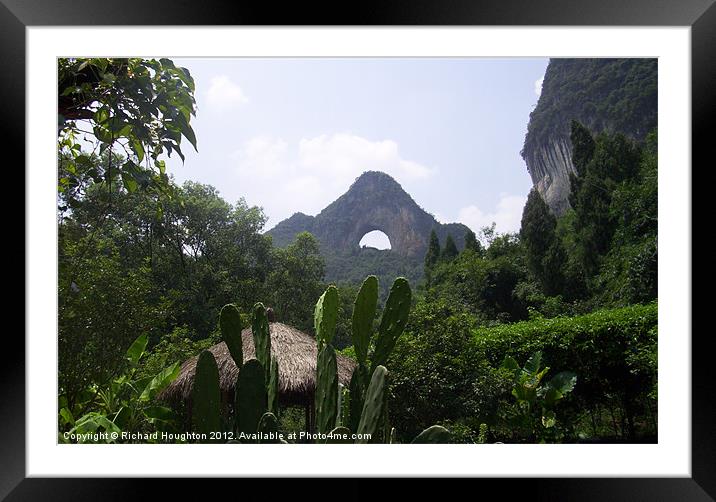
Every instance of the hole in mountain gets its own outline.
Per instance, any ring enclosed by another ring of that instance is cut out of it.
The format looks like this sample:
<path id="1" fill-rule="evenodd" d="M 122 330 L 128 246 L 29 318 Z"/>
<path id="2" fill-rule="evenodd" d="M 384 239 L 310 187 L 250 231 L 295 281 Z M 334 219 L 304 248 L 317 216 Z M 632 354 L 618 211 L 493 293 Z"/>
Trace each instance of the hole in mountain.
<path id="1" fill-rule="evenodd" d="M 381 231 L 375 230 L 365 234 L 360 241 L 359 244 L 360 248 L 366 247 L 375 248 L 381 250 L 391 250 L 391 244 L 389 239 L 387 235 Z"/>

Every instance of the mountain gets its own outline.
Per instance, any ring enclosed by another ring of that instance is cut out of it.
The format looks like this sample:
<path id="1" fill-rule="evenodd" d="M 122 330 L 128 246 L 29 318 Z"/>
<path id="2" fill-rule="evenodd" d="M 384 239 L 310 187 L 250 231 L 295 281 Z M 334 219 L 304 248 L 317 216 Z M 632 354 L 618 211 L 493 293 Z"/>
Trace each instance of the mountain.
<path id="1" fill-rule="evenodd" d="M 326 279 L 330 281 L 360 282 L 366 273 L 380 274 L 392 282 L 392 276 L 405 275 L 417 282 L 422 275 L 422 265 L 431 230 L 435 229 L 442 245 L 450 232 L 460 250 L 464 247 L 464 236 L 468 229 L 465 225 L 459 223 L 441 224 L 429 213 L 422 209 L 394 179 L 385 173 L 374 171 L 367 171 L 357 178 L 346 192 L 326 207 L 315 217 L 298 212 L 279 223 L 266 233 L 272 236 L 274 245 L 284 247 L 291 243 L 297 234 L 304 231 L 312 233 L 320 242 L 322 253 L 326 258 Z M 359 243 L 364 235 L 372 230 L 378 230 L 388 235 L 392 249 L 382 251 L 370 248 L 360 248 Z"/>
<path id="2" fill-rule="evenodd" d="M 522 154 L 534 185 L 555 214 L 562 215 L 569 207 L 568 197 L 570 188 L 569 173 L 574 171 L 571 159 L 570 126 L 572 120 L 578 120 L 595 134 L 603 131 L 623 133 L 627 136 L 640 141 L 657 125 L 657 59 L 605 59 L 551 59 L 545 73 L 541 94 L 537 105 L 531 114 Z"/>

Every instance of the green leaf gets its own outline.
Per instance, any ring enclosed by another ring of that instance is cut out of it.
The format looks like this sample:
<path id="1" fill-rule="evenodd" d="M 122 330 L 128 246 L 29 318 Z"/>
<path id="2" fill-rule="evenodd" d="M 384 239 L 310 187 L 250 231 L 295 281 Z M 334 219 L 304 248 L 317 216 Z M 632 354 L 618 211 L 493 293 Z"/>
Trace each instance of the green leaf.
<path id="1" fill-rule="evenodd" d="M 122 181 L 125 188 L 129 193 L 135 192 L 138 187 L 136 180 L 129 174 L 123 171 L 121 174 Z"/>
<path id="2" fill-rule="evenodd" d="M 529 358 L 524 367 L 525 371 L 530 374 L 536 374 L 541 366 L 542 355 L 541 351 L 537 351 Z"/>
<path id="3" fill-rule="evenodd" d="M 519 365 L 515 359 L 510 356 L 506 356 L 503 361 L 501 365 L 501 368 L 506 369 L 514 373 L 517 372 L 521 371 L 521 369 Z"/>
<path id="4" fill-rule="evenodd" d="M 167 58 L 160 58 L 159 61 L 164 68 L 175 68 L 173 61 Z"/>
<path id="5" fill-rule="evenodd" d="M 554 376 L 546 385 L 544 395 L 545 404 L 549 407 L 553 406 L 555 402 L 563 398 L 568 393 L 572 391 L 576 384 L 577 376 L 571 372 L 561 372 Z"/>
<path id="6" fill-rule="evenodd" d="M 185 117 L 182 113 L 179 113 L 176 118 L 176 122 L 179 126 L 181 132 L 192 145 L 197 152 L 197 143 L 195 134 Z"/>
<path id="7" fill-rule="evenodd" d="M 81 417 L 77 420 L 74 428 L 69 432 L 73 433 L 75 432 L 81 434 L 89 433 L 94 432 L 99 428 L 99 425 L 95 418 L 98 413 L 94 412 L 93 413 L 89 413 Z"/>
<path id="8" fill-rule="evenodd" d="M 557 374 L 549 381 L 548 386 L 553 389 L 557 390 L 563 394 L 570 392 L 574 389 L 577 381 L 577 377 L 575 373 L 567 371 L 565 371 Z"/>
<path id="9" fill-rule="evenodd" d="M 179 362 L 175 362 L 175 363 L 159 372 L 149 383 L 144 389 L 139 398 L 140 401 L 146 401 L 153 398 L 162 390 L 166 387 L 178 377 L 180 370 L 180 366 Z"/>
<path id="10" fill-rule="evenodd" d="M 93 127 L 93 132 L 96 138 L 100 141 L 108 145 L 112 143 L 115 138 L 112 135 L 109 130 L 101 126 L 97 125 Z M 99 151 L 102 152 L 102 150 Z"/>
<path id="11" fill-rule="evenodd" d="M 125 428 L 129 422 L 132 412 L 129 407 L 124 406 L 113 416 L 112 420 L 117 426 L 121 428 Z"/>
<path id="12" fill-rule="evenodd" d="M 176 416 L 174 412 L 171 408 L 160 406 L 151 406 L 144 409 L 144 415 L 148 418 L 150 423 L 154 423 L 158 421 L 169 422 L 175 420 Z"/>
<path id="13" fill-rule="evenodd" d="M 132 129 L 132 125 L 122 120 L 120 117 L 114 116 L 109 119 L 109 129 L 111 133 L 114 138 L 124 137 L 128 137 Z"/>
<path id="14" fill-rule="evenodd" d="M 62 418 L 64 420 L 64 424 L 68 424 L 72 426 L 74 426 L 75 422 L 74 418 L 71 412 L 68 408 L 62 408 L 59 413 L 59 414 Z"/>
<path id="15" fill-rule="evenodd" d="M 121 433 L 121 429 L 113 422 L 104 416 L 97 416 L 95 419 L 98 425 L 99 425 L 109 432 Z"/>
<path id="16" fill-rule="evenodd" d="M 80 167 L 84 169 L 92 169 L 95 165 L 91 157 L 85 154 L 83 154 L 78 156 L 74 159 L 75 163 Z"/>
<path id="17" fill-rule="evenodd" d="M 101 107 L 95 112 L 94 116 L 94 120 L 96 124 L 103 124 L 109 120 L 109 108 L 105 107 Z"/>
<path id="18" fill-rule="evenodd" d="M 135 139 L 131 139 L 131 145 L 132 149 L 137 157 L 139 164 L 144 159 L 145 153 L 144 147 L 142 141 Z"/>
<path id="19" fill-rule="evenodd" d="M 148 342 L 148 338 L 146 334 L 142 334 L 132 344 L 126 353 L 126 357 L 132 365 L 136 365 L 144 353 Z"/>
<path id="20" fill-rule="evenodd" d="M 549 428 L 553 427 L 556 423 L 556 416 L 553 410 L 547 410 L 543 415 L 541 420 L 542 424 L 545 428 Z"/>

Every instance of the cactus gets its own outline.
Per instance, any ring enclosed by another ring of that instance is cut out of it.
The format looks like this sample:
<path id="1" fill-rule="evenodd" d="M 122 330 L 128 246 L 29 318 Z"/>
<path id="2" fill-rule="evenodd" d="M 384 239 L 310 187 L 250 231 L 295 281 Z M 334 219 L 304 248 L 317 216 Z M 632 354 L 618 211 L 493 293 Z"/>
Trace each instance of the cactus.
<path id="1" fill-rule="evenodd" d="M 258 442 L 266 444 L 275 443 L 280 443 L 278 436 L 278 421 L 276 417 L 273 413 L 267 412 L 262 415 L 258 424 L 257 431 L 259 434 L 259 438 Z M 271 435 L 275 435 L 273 439 L 266 437 Z"/>
<path id="2" fill-rule="evenodd" d="M 271 359 L 270 373 L 267 390 L 268 402 L 268 408 L 270 412 L 277 416 L 279 403 L 278 401 L 279 395 L 279 372 L 277 360 L 273 357 Z"/>
<path id="3" fill-rule="evenodd" d="M 239 433 L 252 434 L 256 432 L 259 422 L 267 407 L 267 397 L 264 377 L 265 371 L 261 363 L 255 359 L 249 359 L 242 367 L 237 379 L 235 397 L 235 405 L 237 432 Z"/>
<path id="4" fill-rule="evenodd" d="M 335 427 L 339 427 L 343 425 L 343 416 L 344 400 L 345 386 L 339 382 L 337 388 L 337 406 L 336 404 L 337 413 Z"/>
<path id="5" fill-rule="evenodd" d="M 394 282 L 391 288 L 381 320 L 379 331 L 372 358 L 373 369 L 386 363 L 396 343 L 398 338 L 402 333 L 407 323 L 411 302 L 411 291 L 407 280 L 403 277 L 398 277 Z"/>
<path id="6" fill-rule="evenodd" d="M 390 424 L 389 413 L 389 408 L 388 401 L 389 394 L 387 390 L 387 383 L 386 385 L 386 391 L 384 394 L 384 400 L 383 413 L 381 425 L 382 425 L 383 439 L 384 443 L 388 444 L 390 441 L 391 430 L 392 428 Z"/>
<path id="7" fill-rule="evenodd" d="M 221 336 L 226 344 L 231 355 L 237 367 L 240 369 L 243 364 L 243 349 L 241 332 L 243 328 L 240 314 L 237 308 L 231 304 L 227 304 L 221 309 L 219 321 Z"/>
<path id="8" fill-rule="evenodd" d="M 448 443 L 451 436 L 450 432 L 444 427 L 438 425 L 434 425 L 421 432 L 418 436 L 414 438 L 411 444 L 443 444 Z"/>
<path id="9" fill-rule="evenodd" d="M 259 302 L 255 304 L 253 309 L 252 330 L 256 358 L 261 364 L 265 371 L 264 381 L 268 382 L 270 377 L 271 353 L 271 344 L 269 323 L 266 310 L 263 304 Z"/>
<path id="10" fill-rule="evenodd" d="M 359 365 L 354 371 L 349 386 L 349 402 L 348 425 L 350 429 L 354 431 L 358 429 L 360 419 L 363 407 L 366 387 L 367 375 L 367 370 L 365 366 Z"/>
<path id="11" fill-rule="evenodd" d="M 338 395 L 338 386 L 337 365 L 335 351 L 332 345 L 328 344 L 321 349 L 318 356 L 315 398 L 316 419 L 317 431 L 320 433 L 327 433 L 335 427 L 338 411 L 337 401 Z"/>
<path id="12" fill-rule="evenodd" d="M 377 305 L 378 295 L 378 281 L 377 277 L 371 275 L 366 278 L 363 283 L 355 300 L 352 318 L 352 339 L 358 363 L 363 365 L 367 364 L 367 357 Z"/>
<path id="13" fill-rule="evenodd" d="M 193 388 L 193 407 L 192 414 L 199 433 L 205 434 L 208 439 L 212 433 L 221 432 L 220 405 L 220 395 L 218 369 L 214 356 L 210 351 L 204 350 L 199 356 L 196 367 L 196 373 Z"/>
<path id="14" fill-rule="evenodd" d="M 369 385 L 365 395 L 365 400 L 359 423 L 357 430 L 358 437 L 355 443 L 367 443 L 368 441 L 375 442 L 377 433 L 382 420 L 386 403 L 385 395 L 387 390 L 387 381 L 388 370 L 383 366 L 378 365 L 374 371 Z"/>
<path id="15" fill-rule="evenodd" d="M 334 336 L 338 312 L 338 292 L 336 286 L 330 285 L 319 299 L 315 307 L 314 314 L 314 325 L 317 343 L 319 350 L 331 343 Z"/>

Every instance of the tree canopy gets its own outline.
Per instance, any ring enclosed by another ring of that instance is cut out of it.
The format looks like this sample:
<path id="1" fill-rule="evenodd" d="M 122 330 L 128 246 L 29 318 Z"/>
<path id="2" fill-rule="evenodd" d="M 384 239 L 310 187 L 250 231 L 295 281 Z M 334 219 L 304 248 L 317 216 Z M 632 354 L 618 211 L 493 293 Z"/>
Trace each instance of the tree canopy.
<path id="1" fill-rule="evenodd" d="M 58 141 L 60 160 L 59 195 L 62 202 L 61 209 L 72 206 L 81 196 L 88 183 L 104 181 L 110 184 L 118 179 L 128 191 L 150 188 L 159 193 L 168 193 L 170 187 L 161 155 L 175 153 L 184 160 L 181 145 L 183 136 L 196 150 L 197 140 L 190 123 L 196 112 L 194 93 L 195 85 L 188 69 L 175 66 L 171 59 L 110 58 L 59 58 L 58 63 Z M 111 154 L 121 152 L 121 159 Z"/>

